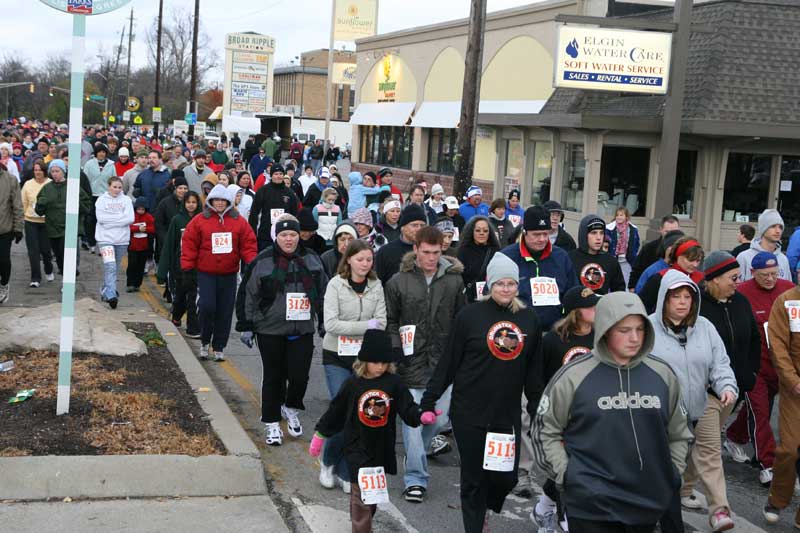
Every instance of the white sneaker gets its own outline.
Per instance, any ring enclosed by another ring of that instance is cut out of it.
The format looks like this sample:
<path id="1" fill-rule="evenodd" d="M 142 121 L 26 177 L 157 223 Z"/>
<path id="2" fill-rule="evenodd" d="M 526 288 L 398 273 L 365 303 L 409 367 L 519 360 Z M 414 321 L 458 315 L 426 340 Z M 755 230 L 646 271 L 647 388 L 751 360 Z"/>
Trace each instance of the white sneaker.
<path id="1" fill-rule="evenodd" d="M 563 533 L 569 533 L 568 521 L 565 513 L 565 518 L 564 520 L 559 522 L 559 525 Z"/>
<path id="2" fill-rule="evenodd" d="M 266 444 L 272 446 L 280 446 L 282 443 L 283 433 L 278 422 L 271 423 L 266 423 Z"/>
<path id="3" fill-rule="evenodd" d="M 36 281 L 32 281 L 31 283 L 30 281 L 29 287 L 34 288 L 39 288 L 40 286 L 40 282 Z"/>
<path id="4" fill-rule="evenodd" d="M 214 359 L 216 362 L 220 362 L 225 361 L 225 357 L 223 352 L 221 351 L 214 351 Z"/>
<path id="5" fill-rule="evenodd" d="M 545 512 L 541 514 L 536 510 L 536 505 L 530 513 L 530 518 L 538 528 L 539 533 L 556 533 L 556 526 L 558 522 L 556 510 L 555 508 L 549 509 Z"/>
<path id="6" fill-rule="evenodd" d="M 723 445 L 730 455 L 733 460 L 738 463 L 746 463 L 751 460 L 750 456 L 747 454 L 743 445 L 736 443 L 728 439 L 726 439 Z"/>
<path id="7" fill-rule="evenodd" d="M 209 345 L 205 344 L 207 345 L 201 345 L 199 357 L 199 359 L 203 360 L 207 360 L 209 356 Z"/>
<path id="8" fill-rule="evenodd" d="M 287 427 L 289 434 L 293 437 L 300 437 L 303 433 L 303 429 L 300 421 L 298 417 L 298 410 L 281 405 L 281 417 L 287 421 Z"/>
<path id="9" fill-rule="evenodd" d="M 693 490 L 691 495 L 687 497 L 681 497 L 681 505 L 688 509 L 702 509 L 707 508 L 708 505 L 706 497 L 701 493 L 696 490 Z"/>
<path id="10" fill-rule="evenodd" d="M 320 468 L 319 481 L 322 486 L 327 489 L 333 489 L 336 484 L 336 480 L 334 474 L 335 466 L 326 466 L 320 459 L 319 464 Z"/>
<path id="11" fill-rule="evenodd" d="M 764 486 L 768 486 L 771 484 L 773 477 L 773 468 L 769 468 L 763 469 L 759 472 L 759 482 Z"/>
<path id="12" fill-rule="evenodd" d="M 45 275 L 47 283 L 48 282 L 53 282 L 55 278 L 54 272 L 50 274 L 47 274 Z"/>
<path id="13" fill-rule="evenodd" d="M 10 291 L 10 285 L 8 284 L 4 285 L 0 284 L 0 303 L 3 303 L 7 301 L 9 297 Z"/>
<path id="14" fill-rule="evenodd" d="M 351 485 L 349 481 L 344 480 L 338 477 L 338 481 L 341 486 L 342 490 L 345 494 L 350 494 L 351 492 Z"/>

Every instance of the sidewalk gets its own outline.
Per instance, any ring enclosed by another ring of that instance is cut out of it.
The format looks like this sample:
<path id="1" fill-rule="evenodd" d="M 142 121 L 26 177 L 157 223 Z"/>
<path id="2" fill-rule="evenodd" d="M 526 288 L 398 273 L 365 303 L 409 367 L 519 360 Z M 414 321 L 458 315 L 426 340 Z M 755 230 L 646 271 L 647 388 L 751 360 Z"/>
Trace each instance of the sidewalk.
<path id="1" fill-rule="evenodd" d="M 59 471 L 58 490 L 46 489 L 58 493 L 58 501 L 7 501 L 0 506 L 0 517 L 5 529 L 19 531 L 51 531 L 57 523 L 59 530 L 92 532 L 109 531 L 190 531 L 207 532 L 228 530 L 246 532 L 289 531 L 267 492 L 260 456 L 180 334 L 165 338 L 172 353 L 193 388 L 211 388 L 202 399 L 202 406 L 211 416 L 212 425 L 226 446 L 229 455 L 194 459 L 184 456 L 133 456 L 105 462 L 103 468 L 73 469 L 85 458 L 32 457 L 20 458 L 15 467 L 29 465 L 28 473 L 44 468 Z M 30 288 L 29 264 L 24 242 L 12 246 L 12 270 L 10 300 L 0 306 L 0 310 L 18 307 L 34 307 L 59 302 L 61 294 L 60 276 L 52 283 L 43 282 L 40 288 Z M 175 329 L 170 322 L 158 316 L 140 293 L 125 294 L 124 266 L 118 281 L 120 293 L 118 309 L 107 311 L 123 321 L 154 322 L 162 331 Z M 76 298 L 89 297 L 99 301 L 99 291 L 102 281 L 102 264 L 99 256 L 81 250 L 80 274 L 76 284 Z M 194 463 L 195 472 L 179 476 L 180 463 Z M 94 498 L 121 498 L 128 494 L 142 495 L 142 499 L 89 499 Z M 137 475 L 131 476 L 120 473 L 127 467 L 136 467 Z M 23 472 L 17 472 L 16 483 L 25 483 Z M 237 461 L 248 468 L 236 474 L 238 466 L 232 462 Z M 198 465 L 209 465 L 208 471 L 197 471 Z M 90 463 L 102 458 L 86 457 Z M 176 463 L 173 473 L 170 469 L 170 463 Z M 195 496 L 171 498 L 181 494 Z M 80 494 L 90 495 L 79 501 Z M 73 478 L 75 483 L 68 483 L 66 478 Z M 32 494 L 37 484 L 31 482 Z M 34 500 L 48 496 L 33 496 Z M 122 469 L 114 476 L 116 468 Z M 71 485 L 76 492 L 70 493 Z"/>

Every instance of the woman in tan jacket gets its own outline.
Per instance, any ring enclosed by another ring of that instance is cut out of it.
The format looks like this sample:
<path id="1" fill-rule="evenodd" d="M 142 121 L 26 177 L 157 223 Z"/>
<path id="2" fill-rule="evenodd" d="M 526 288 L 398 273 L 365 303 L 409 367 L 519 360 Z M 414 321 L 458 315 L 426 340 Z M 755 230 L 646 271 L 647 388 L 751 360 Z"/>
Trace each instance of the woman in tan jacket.
<path id="1" fill-rule="evenodd" d="M 24 229 L 26 245 L 31 269 L 31 276 L 30 287 L 35 288 L 40 287 L 41 277 L 41 262 L 44 263 L 45 276 L 48 282 L 52 282 L 54 278 L 51 249 L 45 226 L 45 217 L 37 215 L 34 209 L 38 195 L 43 186 L 51 181 L 47 175 L 47 165 L 42 159 L 33 163 L 33 179 L 26 181 L 21 190 L 21 194 L 24 217 Z"/>

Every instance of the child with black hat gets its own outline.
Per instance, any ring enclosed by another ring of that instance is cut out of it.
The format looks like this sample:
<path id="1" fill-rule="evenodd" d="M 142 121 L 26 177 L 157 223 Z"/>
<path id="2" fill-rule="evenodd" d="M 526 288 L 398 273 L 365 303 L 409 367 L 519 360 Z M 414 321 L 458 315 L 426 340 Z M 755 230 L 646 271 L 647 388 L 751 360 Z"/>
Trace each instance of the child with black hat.
<path id="1" fill-rule="evenodd" d="M 396 359 L 389 334 L 381 330 L 366 330 L 358 356 L 358 361 L 353 364 L 354 375 L 346 381 L 316 426 L 316 431 L 309 448 L 310 456 L 319 457 L 325 439 L 339 432 L 344 431 L 345 456 L 350 469 L 351 486 L 350 515 L 353 533 L 372 531 L 372 521 L 377 505 L 363 504 L 359 482 L 359 468 L 383 467 L 386 474 L 397 474 L 397 464 L 395 452 L 396 430 L 395 413 L 407 424 L 413 427 L 434 422 L 438 413 L 429 412 L 423 413 L 408 389 L 394 372 Z"/>

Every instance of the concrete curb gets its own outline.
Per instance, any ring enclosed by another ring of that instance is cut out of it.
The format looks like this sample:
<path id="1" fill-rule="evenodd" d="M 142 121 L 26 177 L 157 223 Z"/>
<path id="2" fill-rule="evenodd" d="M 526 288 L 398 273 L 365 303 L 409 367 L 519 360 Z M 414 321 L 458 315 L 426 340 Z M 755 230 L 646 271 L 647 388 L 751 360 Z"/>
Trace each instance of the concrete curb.
<path id="1" fill-rule="evenodd" d="M 239 423 L 184 339 L 169 321 L 158 318 L 153 321 L 167 343 L 168 348 L 193 389 L 208 388 L 207 392 L 196 392 L 199 402 L 210 418 L 210 423 L 230 455 L 195 457 L 176 455 L 76 456 L 44 456 L 0 458 L 0 500 L 43 500 L 68 497 L 75 498 L 169 497 L 180 496 L 244 496 L 268 494 L 260 453 Z"/>

